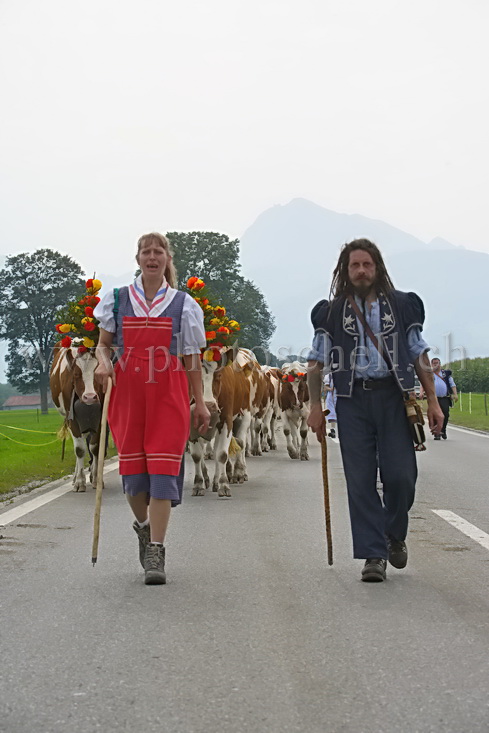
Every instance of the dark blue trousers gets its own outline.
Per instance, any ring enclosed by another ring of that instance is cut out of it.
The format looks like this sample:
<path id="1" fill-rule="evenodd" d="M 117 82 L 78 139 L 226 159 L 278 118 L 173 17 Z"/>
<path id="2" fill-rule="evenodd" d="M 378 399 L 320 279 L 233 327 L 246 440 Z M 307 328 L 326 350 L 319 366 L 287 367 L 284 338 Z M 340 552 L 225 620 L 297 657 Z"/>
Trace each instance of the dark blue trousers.
<path id="1" fill-rule="evenodd" d="M 417 467 L 414 447 L 406 417 L 402 396 L 399 389 L 395 384 L 379 389 L 368 391 L 360 384 L 355 384 L 352 397 L 337 397 L 338 433 L 347 485 L 354 554 L 354 558 L 387 558 L 388 554 L 386 536 L 399 540 L 406 539 L 408 524 L 408 512 L 414 501 Z M 376 487 L 377 462 L 377 449 L 383 490 L 383 504 Z"/>

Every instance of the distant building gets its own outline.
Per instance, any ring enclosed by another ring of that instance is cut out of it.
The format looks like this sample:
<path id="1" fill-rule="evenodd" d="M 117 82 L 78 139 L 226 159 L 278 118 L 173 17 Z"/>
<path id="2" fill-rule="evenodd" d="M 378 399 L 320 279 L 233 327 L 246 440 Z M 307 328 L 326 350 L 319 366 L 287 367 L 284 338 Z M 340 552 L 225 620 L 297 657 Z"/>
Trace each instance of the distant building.
<path id="1" fill-rule="evenodd" d="M 17 395 L 11 396 L 5 400 L 3 404 L 0 408 L 2 410 L 9 410 L 36 409 L 41 407 L 41 402 L 40 393 L 27 395 Z M 55 407 L 50 396 L 48 396 L 48 408 Z"/>

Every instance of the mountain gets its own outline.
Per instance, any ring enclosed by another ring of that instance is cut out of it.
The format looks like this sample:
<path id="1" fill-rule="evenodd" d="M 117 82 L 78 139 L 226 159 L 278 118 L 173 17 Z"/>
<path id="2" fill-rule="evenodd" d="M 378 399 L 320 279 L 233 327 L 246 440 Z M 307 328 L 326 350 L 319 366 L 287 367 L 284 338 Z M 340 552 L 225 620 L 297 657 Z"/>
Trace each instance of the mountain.
<path id="1" fill-rule="evenodd" d="M 387 223 L 362 216 L 336 213 L 304 199 L 294 199 L 288 204 L 274 206 L 262 213 L 241 237 L 241 257 L 244 275 L 254 281 L 263 292 L 278 326 L 271 345 L 275 353 L 307 353 L 313 334 L 309 316 L 312 307 L 319 299 L 328 297 L 332 273 L 337 261 L 341 245 L 356 238 L 365 237 L 375 242 L 381 250 L 389 273 L 397 289 L 416 291 L 424 300 L 426 311 L 425 338 L 444 361 L 460 358 L 460 351 L 454 349 L 463 345 L 467 357 L 489 354 L 489 331 L 485 293 L 489 279 L 489 255 L 456 246 L 438 237 L 427 243 Z"/>

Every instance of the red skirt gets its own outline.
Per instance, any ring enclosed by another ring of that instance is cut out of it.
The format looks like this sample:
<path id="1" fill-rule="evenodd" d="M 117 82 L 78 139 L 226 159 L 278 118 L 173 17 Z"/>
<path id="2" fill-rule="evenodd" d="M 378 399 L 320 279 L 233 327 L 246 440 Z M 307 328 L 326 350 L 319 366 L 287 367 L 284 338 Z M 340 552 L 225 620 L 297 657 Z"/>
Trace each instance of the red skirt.
<path id="1" fill-rule="evenodd" d="M 116 383 L 112 391 L 108 418 L 110 427 L 119 455 L 119 471 L 121 475 L 128 475 L 145 473 L 175 476 L 179 474 L 190 427 L 190 407 L 187 374 L 180 359 L 170 354 L 169 350 L 172 337 L 172 319 L 167 317 L 153 318 L 123 317 L 124 354 L 115 367 Z"/>

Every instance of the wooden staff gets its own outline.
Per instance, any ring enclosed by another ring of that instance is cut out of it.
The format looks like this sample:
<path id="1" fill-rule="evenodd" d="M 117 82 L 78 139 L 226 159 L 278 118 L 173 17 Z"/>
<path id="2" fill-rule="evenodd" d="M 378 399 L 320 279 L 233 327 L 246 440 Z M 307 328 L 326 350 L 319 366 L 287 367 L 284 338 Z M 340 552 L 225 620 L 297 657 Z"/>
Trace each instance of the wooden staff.
<path id="1" fill-rule="evenodd" d="M 324 435 L 321 440 L 322 472 L 323 480 L 324 498 L 326 533 L 327 544 L 328 564 L 330 567 L 333 563 L 333 551 L 331 525 L 330 507 L 329 486 L 327 466 L 327 447 L 326 438 Z M 325 417 L 329 413 L 329 409 L 323 412 Z"/>
<path id="2" fill-rule="evenodd" d="M 100 527 L 100 520 L 102 499 L 104 463 L 106 447 L 107 423 L 107 418 L 112 386 L 112 380 L 109 376 L 107 386 L 102 413 L 99 443 L 99 448 L 97 468 L 95 509 L 94 518 L 94 528 L 92 550 L 92 563 L 94 567 L 97 561 Z"/>

